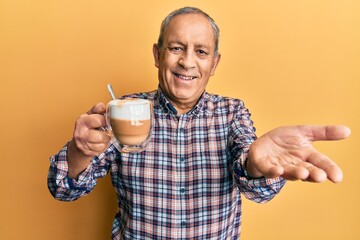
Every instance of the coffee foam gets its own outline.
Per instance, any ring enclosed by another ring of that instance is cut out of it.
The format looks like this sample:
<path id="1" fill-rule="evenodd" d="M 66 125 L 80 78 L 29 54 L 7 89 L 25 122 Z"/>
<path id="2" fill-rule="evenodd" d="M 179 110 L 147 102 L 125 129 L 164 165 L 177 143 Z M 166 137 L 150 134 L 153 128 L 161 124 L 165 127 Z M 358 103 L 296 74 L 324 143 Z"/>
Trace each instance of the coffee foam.
<path id="1" fill-rule="evenodd" d="M 119 119 L 124 120 L 129 120 L 133 122 L 137 125 L 136 123 L 139 123 L 139 121 L 146 120 L 150 119 L 150 102 L 149 100 L 141 99 L 129 99 L 121 100 L 117 99 L 109 102 L 109 106 L 111 109 L 111 118 Z"/>

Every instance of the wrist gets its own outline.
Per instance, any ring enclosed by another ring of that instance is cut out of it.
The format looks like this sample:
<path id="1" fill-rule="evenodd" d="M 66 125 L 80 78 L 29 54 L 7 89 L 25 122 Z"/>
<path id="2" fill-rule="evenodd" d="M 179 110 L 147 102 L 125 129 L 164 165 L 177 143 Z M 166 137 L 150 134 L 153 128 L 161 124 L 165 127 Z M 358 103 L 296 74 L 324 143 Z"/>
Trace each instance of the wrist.
<path id="1" fill-rule="evenodd" d="M 262 173 L 257 170 L 253 163 L 252 157 L 250 152 L 245 162 L 245 167 L 248 177 L 253 179 L 260 178 L 264 177 Z"/>
<path id="2" fill-rule="evenodd" d="M 86 155 L 78 148 L 77 147 L 74 139 L 73 139 L 69 142 L 67 152 L 68 172 L 68 176 L 71 178 L 76 179 L 81 172 L 84 171 L 91 162 L 92 157 L 90 157 Z"/>

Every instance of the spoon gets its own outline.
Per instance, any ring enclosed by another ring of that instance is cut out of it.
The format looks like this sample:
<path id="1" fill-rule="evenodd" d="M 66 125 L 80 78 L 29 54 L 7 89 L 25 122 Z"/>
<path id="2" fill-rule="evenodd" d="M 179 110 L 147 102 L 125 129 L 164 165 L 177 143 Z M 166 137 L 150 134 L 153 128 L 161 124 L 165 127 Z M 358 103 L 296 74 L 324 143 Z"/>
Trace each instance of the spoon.
<path id="1" fill-rule="evenodd" d="M 111 84 L 109 82 L 107 85 L 107 88 L 113 100 L 117 99 L 116 98 L 116 97 L 112 88 Z"/>
<path id="2" fill-rule="evenodd" d="M 112 86 L 109 82 L 107 85 L 107 88 L 113 100 L 116 100 L 116 97 L 112 88 Z M 103 126 L 99 128 L 99 130 L 107 132 L 108 131 L 108 127 L 104 126 L 106 127 Z"/>

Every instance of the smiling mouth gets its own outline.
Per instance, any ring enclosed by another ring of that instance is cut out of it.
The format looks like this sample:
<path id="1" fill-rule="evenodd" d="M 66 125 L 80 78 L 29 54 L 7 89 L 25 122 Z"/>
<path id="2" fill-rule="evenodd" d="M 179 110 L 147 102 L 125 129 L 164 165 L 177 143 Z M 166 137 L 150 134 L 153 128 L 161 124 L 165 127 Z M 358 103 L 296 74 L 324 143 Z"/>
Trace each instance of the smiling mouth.
<path id="1" fill-rule="evenodd" d="M 198 77 L 194 76 L 188 76 L 182 75 L 175 73 L 174 74 L 175 76 L 182 79 L 187 81 L 192 80 Z"/>

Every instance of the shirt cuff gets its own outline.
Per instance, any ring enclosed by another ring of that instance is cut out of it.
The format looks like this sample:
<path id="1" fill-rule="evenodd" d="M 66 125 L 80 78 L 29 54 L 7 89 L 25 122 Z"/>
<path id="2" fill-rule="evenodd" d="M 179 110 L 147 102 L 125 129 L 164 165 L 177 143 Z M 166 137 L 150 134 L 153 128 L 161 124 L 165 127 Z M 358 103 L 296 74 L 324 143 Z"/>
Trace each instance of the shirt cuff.
<path id="1" fill-rule="evenodd" d="M 89 183 L 91 180 L 91 172 L 92 164 L 88 164 L 90 165 L 79 175 L 77 179 L 70 178 L 67 174 L 66 179 L 68 183 L 70 189 L 75 190 L 87 190 L 89 185 Z"/>
<path id="2" fill-rule="evenodd" d="M 237 176 L 246 178 L 248 180 L 258 180 L 265 179 L 265 177 L 262 177 L 254 178 L 250 176 L 249 175 L 247 169 L 248 154 L 242 153 L 237 161 L 235 162 L 234 167 L 234 171 Z"/>

